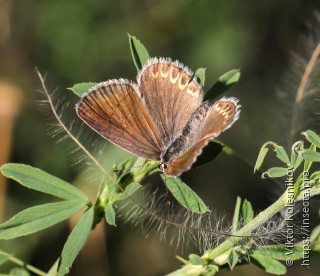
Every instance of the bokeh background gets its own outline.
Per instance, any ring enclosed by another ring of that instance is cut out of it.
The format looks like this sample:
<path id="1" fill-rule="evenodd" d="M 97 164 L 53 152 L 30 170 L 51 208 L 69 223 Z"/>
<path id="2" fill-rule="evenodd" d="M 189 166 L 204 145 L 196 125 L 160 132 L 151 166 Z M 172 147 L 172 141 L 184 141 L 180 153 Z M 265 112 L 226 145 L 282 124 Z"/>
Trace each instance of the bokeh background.
<path id="1" fill-rule="evenodd" d="M 72 154 L 71 142 L 56 143 L 57 139 L 48 130 L 54 121 L 49 109 L 41 107 L 37 102 L 44 98 L 36 91 L 40 86 L 34 70 L 36 65 L 47 77 L 47 83 L 50 90 L 57 89 L 53 100 L 71 104 L 63 112 L 67 124 L 78 120 L 73 107 L 78 98 L 66 89 L 76 83 L 91 81 L 97 82 L 122 77 L 134 80 L 137 74 L 130 55 L 127 33 L 137 36 L 145 45 L 152 56 L 161 56 L 179 60 L 195 70 L 200 67 L 207 67 L 206 89 L 223 73 L 234 68 L 241 68 L 241 81 L 226 94 L 240 98 L 242 109 L 240 120 L 219 138 L 253 163 L 262 144 L 270 139 L 289 148 L 301 129 L 309 127 L 318 130 L 316 112 L 318 95 L 314 95 L 305 111 L 299 114 L 302 123 L 295 126 L 294 135 L 290 135 L 292 109 L 298 83 L 302 75 L 300 59 L 291 56 L 293 50 L 306 59 L 310 58 L 314 46 L 320 39 L 316 32 L 320 27 L 316 14 L 320 9 L 320 2 L 315 0 L 249 1 L 182 0 L 106 1 L 99 0 L 65 1 L 0 0 L 0 163 L 15 162 L 30 164 L 77 185 L 94 197 L 98 185 L 85 175 L 86 164 L 74 162 L 79 159 L 79 154 Z M 178 268 L 180 264 L 174 255 L 187 257 L 189 253 L 196 253 L 195 249 L 183 251 L 152 235 L 147 238 L 145 232 L 119 219 L 117 228 L 101 225 L 91 235 L 89 243 L 79 256 L 71 275 L 162 275 Z M 183 174 L 183 180 L 191 186 L 218 215 L 231 217 L 237 195 L 250 200 L 257 211 L 266 208 L 280 193 L 283 187 L 264 181 L 249 168 L 234 158 L 222 154 L 218 159 L 206 166 Z M 58 257 L 70 229 L 71 221 L 34 235 L 0 243 L 1 248 L 46 271 Z M 45 196 L 22 188 L 1 178 L 0 195 L 0 214 L 3 221 L 22 209 L 49 200 Z M 106 142 L 103 151 L 107 167 L 130 156 L 126 153 Z M 301 268 L 299 263 L 288 270 L 288 275 L 319 275 L 319 257 L 315 255 L 310 269 Z M 252 265 L 245 265 L 230 272 L 224 271 L 219 275 L 268 275 Z M 153 185 L 162 185 L 159 179 L 155 177 L 148 181 Z M 83 136 L 92 131 L 82 126 Z M 3 265 L 2 270 L 10 269 Z"/>

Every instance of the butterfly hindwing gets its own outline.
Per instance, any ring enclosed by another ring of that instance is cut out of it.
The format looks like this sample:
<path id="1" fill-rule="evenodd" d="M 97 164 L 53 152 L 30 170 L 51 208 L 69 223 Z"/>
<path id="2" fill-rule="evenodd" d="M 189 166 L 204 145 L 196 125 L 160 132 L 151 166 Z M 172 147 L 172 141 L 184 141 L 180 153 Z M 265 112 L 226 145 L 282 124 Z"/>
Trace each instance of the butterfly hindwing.
<path id="1" fill-rule="evenodd" d="M 216 138 L 219 134 L 227 129 L 238 119 L 240 110 L 237 99 L 233 98 L 222 98 L 216 102 L 211 106 L 209 111 L 205 119 L 199 128 L 198 132 L 193 138 L 193 142 L 191 146 L 183 153 L 167 165 L 165 172 L 165 174 L 169 175 L 178 176 L 183 172 L 191 168 L 192 164 L 196 161 L 197 157 L 202 153 L 202 149 L 207 145 L 210 139 Z"/>

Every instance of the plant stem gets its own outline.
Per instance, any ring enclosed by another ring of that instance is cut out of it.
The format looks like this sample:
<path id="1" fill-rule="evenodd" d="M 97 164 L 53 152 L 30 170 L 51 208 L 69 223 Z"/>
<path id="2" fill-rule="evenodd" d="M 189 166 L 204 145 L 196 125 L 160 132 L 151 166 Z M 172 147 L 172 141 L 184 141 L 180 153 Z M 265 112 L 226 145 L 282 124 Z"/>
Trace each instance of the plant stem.
<path id="1" fill-rule="evenodd" d="M 23 261 L 1 250 L 0 249 L 0 254 L 5 256 L 9 258 L 7 259 L 14 263 L 21 267 L 22 267 L 35 274 L 41 276 L 46 276 L 47 274 L 43 271 L 31 265 L 27 264 Z"/>
<path id="2" fill-rule="evenodd" d="M 266 209 L 258 214 L 256 217 L 234 234 L 238 236 L 249 236 L 252 232 L 278 212 L 285 206 L 286 202 L 286 197 L 287 193 L 285 192 L 281 197 L 270 206 Z M 210 259 L 214 259 L 233 247 L 233 246 L 243 238 L 239 237 L 230 237 L 225 241 L 206 255 L 208 255 Z"/>

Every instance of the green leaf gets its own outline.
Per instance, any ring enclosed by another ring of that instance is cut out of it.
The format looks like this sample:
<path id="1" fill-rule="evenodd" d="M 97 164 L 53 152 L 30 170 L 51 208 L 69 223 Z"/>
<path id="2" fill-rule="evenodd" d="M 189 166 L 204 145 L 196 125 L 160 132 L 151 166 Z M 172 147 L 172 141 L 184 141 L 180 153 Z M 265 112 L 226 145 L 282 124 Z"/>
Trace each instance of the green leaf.
<path id="1" fill-rule="evenodd" d="M 299 167 L 303 160 L 302 156 L 301 155 L 296 153 L 294 149 L 291 153 L 291 157 L 290 162 L 293 167 L 294 172 L 298 167 Z"/>
<path id="2" fill-rule="evenodd" d="M 280 177 L 287 175 L 288 169 L 289 168 L 278 167 L 274 167 L 269 169 L 264 173 L 263 172 L 262 178 L 265 178 L 267 176 L 271 178 L 275 178 Z"/>
<path id="3" fill-rule="evenodd" d="M 285 247 L 285 245 L 280 244 L 278 245 L 273 245 L 261 246 L 256 249 L 252 249 L 252 253 L 256 253 L 260 255 L 264 255 L 271 258 L 278 260 L 283 261 L 287 260 L 289 258 L 294 261 L 297 260 L 301 259 L 303 256 L 303 249 L 295 244 L 292 248 L 291 246 L 290 249 Z"/>
<path id="4" fill-rule="evenodd" d="M 244 225 L 245 225 L 251 221 L 253 219 L 254 215 L 253 209 L 251 203 L 247 200 L 245 199 L 243 203 L 242 208 L 241 216 L 243 220 Z"/>
<path id="5" fill-rule="evenodd" d="M 282 146 L 279 146 L 275 144 L 275 148 L 274 150 L 276 155 L 280 160 L 286 164 L 289 164 L 290 162 L 289 158 L 286 152 Z"/>
<path id="6" fill-rule="evenodd" d="M 208 145 L 204 148 L 200 156 L 199 155 L 196 161 L 192 166 L 192 168 L 196 168 L 207 164 L 211 162 L 216 159 L 217 156 L 222 152 L 223 146 L 223 145 L 219 143 L 214 141 L 210 141 Z"/>
<path id="7" fill-rule="evenodd" d="M 309 130 L 307 131 L 302 133 L 302 135 L 304 135 L 308 141 L 318 148 L 320 148 L 320 137 L 313 131 Z"/>
<path id="8" fill-rule="evenodd" d="M 44 193 L 53 195 L 60 198 L 70 200 L 81 200 L 88 204 L 89 200 L 87 195 L 82 192 L 78 189 L 69 183 L 62 180 L 39 169 L 27 165 L 21 164 L 10 163 L 2 166 L 0 169 L 3 175 L 16 181 L 22 185 L 30 189 L 36 190 Z"/>
<path id="9" fill-rule="evenodd" d="M 30 276 L 30 274 L 26 269 L 19 267 L 14 267 L 16 268 L 12 268 L 10 271 L 10 274 L 8 275 L 17 276 Z"/>
<path id="10" fill-rule="evenodd" d="M 188 186 L 179 179 L 178 178 L 170 177 L 162 175 L 162 179 L 163 179 L 168 189 L 179 203 L 184 207 L 192 212 L 199 213 L 205 213 L 209 211 L 207 207 L 198 195 Z"/>
<path id="11" fill-rule="evenodd" d="M 0 251 L 0 266 L 6 262 L 8 261 L 8 256 L 6 255 L 2 255 Z"/>
<path id="12" fill-rule="evenodd" d="M 234 251 L 236 250 L 231 250 L 230 254 L 228 258 L 228 263 L 230 267 L 231 270 L 233 270 L 233 269 L 238 262 L 239 258 L 238 254 Z"/>
<path id="13" fill-rule="evenodd" d="M 84 245 L 88 237 L 91 230 L 93 224 L 94 214 L 94 207 L 90 207 L 81 217 L 72 231 L 67 240 L 65 244 L 61 254 L 59 267 L 57 276 L 63 276 L 68 274 L 75 259 Z"/>
<path id="14" fill-rule="evenodd" d="M 209 100 L 211 101 L 215 99 L 227 90 L 229 89 L 240 80 L 240 70 L 238 69 L 233 69 L 220 76 L 217 82 L 205 93 L 204 100 Z"/>
<path id="15" fill-rule="evenodd" d="M 190 254 L 189 257 L 191 264 L 196 265 L 206 265 L 207 263 L 208 262 L 199 256 L 195 254 Z"/>
<path id="16" fill-rule="evenodd" d="M 70 88 L 67 89 L 70 90 L 75 94 L 80 97 L 82 97 L 83 94 L 87 93 L 89 89 L 93 88 L 97 83 L 95 82 L 89 82 L 85 83 L 81 83 L 75 84 Z"/>
<path id="17" fill-rule="evenodd" d="M 150 57 L 148 52 L 144 45 L 134 36 L 132 36 L 129 34 L 128 33 L 129 39 L 130 49 L 134 63 L 137 69 L 139 72 Z"/>
<path id="18" fill-rule="evenodd" d="M 126 186 L 125 191 L 127 193 L 117 193 L 113 199 L 112 197 L 112 200 L 113 202 L 126 199 L 128 198 L 128 195 L 131 196 L 139 189 L 142 187 L 141 184 L 140 184 L 136 182 L 133 182 Z"/>
<path id="19" fill-rule="evenodd" d="M 263 269 L 267 272 L 277 275 L 284 275 L 286 272 L 286 267 L 278 261 L 272 258 L 265 255 L 261 254 L 258 252 L 254 252 L 254 253 L 250 255 L 252 259 L 252 263 L 253 263 Z"/>
<path id="20" fill-rule="evenodd" d="M 239 219 L 240 215 L 241 199 L 238 195 L 236 202 L 234 213 L 232 227 L 232 233 L 235 233 L 237 231 L 238 227 Z"/>
<path id="21" fill-rule="evenodd" d="M 51 203 L 40 205 L 23 210 L 7 221 L 0 225 L 0 239 L 11 239 L 22 236 L 37 232 L 44 229 L 48 228 L 62 221 L 67 219 L 74 214 L 81 210 L 86 204 L 84 201 L 75 200 L 73 201 L 66 201 Z"/>
<path id="22" fill-rule="evenodd" d="M 111 225 L 116 226 L 115 219 L 115 211 L 111 203 L 109 202 L 108 202 L 105 207 L 105 216 L 107 223 Z"/>
<path id="23" fill-rule="evenodd" d="M 203 87 L 205 83 L 205 74 L 206 68 L 198 68 L 195 73 L 195 75 L 198 81 L 202 86 Z"/>
<path id="24" fill-rule="evenodd" d="M 57 259 L 56 261 L 47 273 L 46 276 L 57 276 L 58 266 L 59 268 L 59 263 L 60 259 Z"/>
<path id="25" fill-rule="evenodd" d="M 269 150 L 267 146 L 268 144 L 268 142 L 266 143 L 262 146 L 258 155 L 256 163 L 254 167 L 254 172 L 255 172 L 260 169 L 265 158 Z"/>
<path id="26" fill-rule="evenodd" d="M 320 153 L 312 150 L 307 149 L 300 152 L 300 153 L 303 159 L 307 161 L 318 162 L 320 162 Z"/>
<path id="27" fill-rule="evenodd" d="M 303 155 L 304 150 L 303 150 L 299 152 L 299 155 L 305 160 L 304 163 L 304 171 L 309 171 L 312 165 L 313 161 L 311 160 L 307 160 L 308 158 L 308 156 L 307 157 L 307 159 L 304 158 Z M 308 151 L 310 152 L 308 153 L 309 157 L 314 153 L 311 152 L 316 152 L 316 146 L 312 144 L 311 145 Z"/>

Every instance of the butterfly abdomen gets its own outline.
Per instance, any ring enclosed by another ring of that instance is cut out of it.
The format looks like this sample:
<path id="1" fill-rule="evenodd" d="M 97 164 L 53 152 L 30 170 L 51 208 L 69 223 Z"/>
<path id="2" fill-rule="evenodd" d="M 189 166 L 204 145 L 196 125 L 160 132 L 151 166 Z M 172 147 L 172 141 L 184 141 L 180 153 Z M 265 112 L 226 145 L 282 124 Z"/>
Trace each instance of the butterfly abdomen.
<path id="1" fill-rule="evenodd" d="M 210 108 L 209 103 L 207 102 L 203 102 L 192 114 L 189 119 L 182 131 L 182 134 L 175 139 L 168 148 L 162 158 L 163 163 L 170 163 L 170 161 L 174 159 L 178 156 L 182 154 L 186 149 L 190 147 L 194 141 L 194 137 L 206 116 Z"/>

